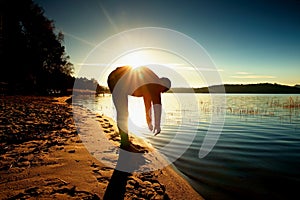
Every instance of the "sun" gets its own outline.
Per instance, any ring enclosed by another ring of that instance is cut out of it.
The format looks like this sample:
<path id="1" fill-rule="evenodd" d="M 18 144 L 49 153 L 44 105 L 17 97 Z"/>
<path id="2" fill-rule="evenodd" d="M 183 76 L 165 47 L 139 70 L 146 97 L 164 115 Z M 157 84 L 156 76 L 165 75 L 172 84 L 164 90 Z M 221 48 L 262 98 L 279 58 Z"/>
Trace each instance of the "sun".
<path id="1" fill-rule="evenodd" d="M 146 63 L 144 62 L 143 57 L 145 56 L 141 56 L 141 55 L 137 53 L 132 53 L 134 54 L 129 54 L 127 58 L 128 60 L 129 65 L 134 68 L 136 68 L 141 66 Z"/>
<path id="2" fill-rule="evenodd" d="M 122 66 L 130 66 L 133 68 L 135 68 L 146 65 L 147 64 L 152 62 L 153 60 L 154 59 L 150 57 L 150 55 L 142 51 L 134 51 L 125 54 L 118 59 L 115 63 L 115 65 Z"/>

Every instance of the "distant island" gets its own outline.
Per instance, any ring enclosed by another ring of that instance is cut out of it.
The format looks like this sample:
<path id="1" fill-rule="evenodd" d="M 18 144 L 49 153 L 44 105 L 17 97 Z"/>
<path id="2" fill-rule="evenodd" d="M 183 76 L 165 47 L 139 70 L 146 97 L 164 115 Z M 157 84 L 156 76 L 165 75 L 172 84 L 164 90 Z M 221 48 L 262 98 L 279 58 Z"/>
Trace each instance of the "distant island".
<path id="1" fill-rule="evenodd" d="M 266 83 L 260 83 L 256 84 L 232 84 L 216 85 L 207 87 L 197 88 L 193 88 L 194 93 L 223 93 L 223 87 L 225 88 L 225 92 L 228 93 L 243 93 L 272 94 L 300 94 L 300 87 L 299 85 L 291 86 L 276 84 Z M 188 88 L 171 88 L 173 89 L 169 92 L 178 93 L 190 93 L 192 89 Z"/>

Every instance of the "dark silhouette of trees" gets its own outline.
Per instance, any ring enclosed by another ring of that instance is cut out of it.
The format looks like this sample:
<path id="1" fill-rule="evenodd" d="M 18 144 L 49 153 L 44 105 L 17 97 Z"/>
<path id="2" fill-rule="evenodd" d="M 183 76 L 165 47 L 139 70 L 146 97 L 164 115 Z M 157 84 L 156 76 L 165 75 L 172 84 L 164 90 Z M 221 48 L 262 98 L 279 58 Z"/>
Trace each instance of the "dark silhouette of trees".
<path id="1" fill-rule="evenodd" d="M 98 82 L 94 79 L 88 79 L 84 77 L 79 77 L 81 78 L 76 78 L 76 83 L 75 81 L 74 89 L 91 90 L 96 91 L 96 89 Z"/>
<path id="2" fill-rule="evenodd" d="M 110 91 L 108 87 L 102 86 L 98 84 L 97 83 L 96 92 L 97 95 L 106 93 L 110 93 Z"/>
<path id="3" fill-rule="evenodd" d="M 93 79 L 88 79 L 84 77 L 80 77 L 75 79 L 74 87 L 73 89 L 77 90 L 77 93 L 81 93 L 79 91 L 83 90 L 87 90 L 92 91 L 97 95 L 107 93 L 109 93 L 109 91 L 108 87 L 103 86 L 99 85 L 98 81 L 92 78 Z"/>
<path id="4" fill-rule="evenodd" d="M 0 47 L 1 71 L 0 79 L 1 85 L 6 85 L 9 93 L 34 94 L 47 94 L 53 91 L 63 92 L 72 87 L 74 82 L 74 77 L 71 76 L 73 71 L 73 66 L 69 61 L 69 56 L 66 55 L 64 46 L 62 45 L 64 37 L 62 33 L 55 33 L 54 21 L 47 19 L 44 15 L 44 10 L 31 0 L 0 0 Z"/>
<path id="5" fill-rule="evenodd" d="M 200 88 L 194 88 L 195 93 L 219 93 L 224 91 L 222 89 L 224 86 L 226 93 L 246 93 L 267 94 L 300 94 L 300 88 L 285 85 L 266 83 L 260 83 L 256 84 L 232 84 L 218 85 Z M 183 92 L 185 91 L 182 87 L 181 90 L 177 89 L 178 90 L 174 92 Z"/>

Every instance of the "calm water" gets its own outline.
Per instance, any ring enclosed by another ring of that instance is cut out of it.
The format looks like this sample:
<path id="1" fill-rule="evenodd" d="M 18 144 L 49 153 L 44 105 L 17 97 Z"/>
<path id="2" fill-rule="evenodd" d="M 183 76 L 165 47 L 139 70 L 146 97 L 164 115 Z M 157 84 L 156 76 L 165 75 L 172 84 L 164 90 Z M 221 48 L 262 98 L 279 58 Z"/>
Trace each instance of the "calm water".
<path id="1" fill-rule="evenodd" d="M 300 95 L 268 95 L 246 94 L 232 94 L 226 95 L 226 105 L 212 105 L 210 94 L 163 94 L 163 101 L 164 112 L 162 119 L 162 133 L 158 136 L 154 137 L 146 130 L 143 103 L 141 98 L 131 98 L 129 108 L 130 118 L 136 126 L 131 126 L 131 131 L 138 133 L 170 159 L 174 159 L 174 153 L 183 146 L 189 145 L 188 149 L 174 164 L 186 177 L 197 191 L 207 199 L 286 199 L 298 194 L 298 189 L 300 185 Z M 225 117 L 225 122 L 217 142 L 212 151 L 206 156 L 200 159 L 198 155 L 205 136 L 210 127 L 212 119 L 217 116 Z M 77 100 L 77 102 L 99 113 L 114 117 L 115 114 L 110 96 Z M 173 140 L 178 133 L 188 135 L 192 133 L 197 133 L 191 145 L 186 140 Z M 172 145 L 167 149 L 162 148 L 172 141 L 176 145 Z"/>

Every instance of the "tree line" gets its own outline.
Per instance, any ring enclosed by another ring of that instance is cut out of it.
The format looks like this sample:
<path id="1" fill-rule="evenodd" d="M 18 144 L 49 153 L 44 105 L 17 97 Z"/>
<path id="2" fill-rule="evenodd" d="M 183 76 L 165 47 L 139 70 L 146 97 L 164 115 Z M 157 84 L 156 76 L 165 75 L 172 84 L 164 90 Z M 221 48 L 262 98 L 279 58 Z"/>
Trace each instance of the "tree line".
<path id="1" fill-rule="evenodd" d="M 70 57 L 66 53 L 65 48 L 63 45 L 64 37 L 63 33 L 56 30 L 53 20 L 49 20 L 44 14 L 44 10 L 32 0 L 0 0 L 0 60 L 1 64 L 0 83 L 0 92 L 11 94 L 37 94 L 66 93 L 68 89 L 72 88 L 75 80 L 73 76 L 74 67 L 70 61 Z"/>
<path id="2" fill-rule="evenodd" d="M 169 92 L 180 93 L 232 93 L 246 93 L 267 94 L 300 94 L 300 88 L 296 86 L 290 86 L 277 84 L 265 83 L 260 83 L 256 84 L 233 84 L 215 85 L 207 87 L 197 88 L 185 88 L 174 88 Z"/>
<path id="3" fill-rule="evenodd" d="M 106 93 L 110 93 L 108 87 L 103 86 L 99 85 L 98 81 L 92 78 L 93 79 L 88 79 L 84 77 L 79 77 L 81 78 L 76 78 L 75 83 L 73 89 L 78 90 L 88 90 L 94 92 L 96 95 Z M 78 93 L 80 93 L 79 91 Z"/>

